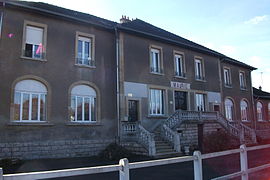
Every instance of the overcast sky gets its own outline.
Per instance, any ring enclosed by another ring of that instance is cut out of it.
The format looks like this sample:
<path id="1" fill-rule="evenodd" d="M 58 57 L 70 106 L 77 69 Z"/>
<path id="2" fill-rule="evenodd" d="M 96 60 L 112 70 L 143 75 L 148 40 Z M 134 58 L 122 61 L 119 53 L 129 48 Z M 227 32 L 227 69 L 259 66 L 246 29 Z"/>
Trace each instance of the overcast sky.
<path id="1" fill-rule="evenodd" d="M 228 56 L 241 61 L 258 68 L 259 69 L 252 73 L 253 85 L 255 88 L 262 84 L 263 90 L 270 92 L 270 0 L 228 0 L 224 1 L 218 0 L 206 0 L 204 1 L 198 0 L 136 0 L 132 1 L 124 0 L 34 0 L 45 2 L 59 6 L 87 13 L 118 22 L 123 14 L 132 18 L 138 18 L 200 44 L 222 53 Z"/>

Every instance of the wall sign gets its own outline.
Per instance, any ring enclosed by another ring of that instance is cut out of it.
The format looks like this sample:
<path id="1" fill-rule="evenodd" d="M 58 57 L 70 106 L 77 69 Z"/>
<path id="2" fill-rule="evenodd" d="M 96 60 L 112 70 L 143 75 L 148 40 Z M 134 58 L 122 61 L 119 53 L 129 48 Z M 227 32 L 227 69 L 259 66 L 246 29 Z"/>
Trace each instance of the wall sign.
<path id="1" fill-rule="evenodd" d="M 171 86 L 172 88 L 183 89 L 190 89 L 190 84 L 188 83 L 184 83 L 171 81 Z"/>

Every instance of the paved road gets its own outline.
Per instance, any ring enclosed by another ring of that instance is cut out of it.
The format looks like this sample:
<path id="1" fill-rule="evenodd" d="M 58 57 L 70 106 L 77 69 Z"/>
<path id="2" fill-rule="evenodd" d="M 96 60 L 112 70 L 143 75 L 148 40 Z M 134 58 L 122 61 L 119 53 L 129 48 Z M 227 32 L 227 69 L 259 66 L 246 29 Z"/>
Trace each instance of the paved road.
<path id="1" fill-rule="evenodd" d="M 131 170 L 130 173 L 131 180 L 193 180 L 193 162 L 188 162 L 186 163 L 180 163 L 154 167 L 138 169 Z M 88 167 L 96 165 L 109 164 L 107 163 L 114 164 L 117 162 L 107 162 L 97 161 L 97 159 L 85 158 L 74 158 L 70 159 L 48 160 L 39 160 L 27 161 L 12 171 L 12 173 L 21 172 L 28 172 L 33 171 L 48 170 L 68 168 L 84 167 Z M 204 179 L 211 179 L 211 178 L 239 171 L 240 165 L 239 154 L 230 155 L 206 160 L 203 161 L 203 171 Z M 252 167 L 268 163 L 270 163 L 270 149 L 262 150 L 250 152 L 248 153 L 249 161 L 249 167 Z M 58 178 L 54 180 L 84 180 L 88 179 L 95 180 L 118 180 L 119 177 L 118 172 L 111 172 L 113 173 L 108 173 L 64 178 Z M 267 170 L 261 171 L 250 175 L 251 180 L 270 180 L 270 169 Z"/>

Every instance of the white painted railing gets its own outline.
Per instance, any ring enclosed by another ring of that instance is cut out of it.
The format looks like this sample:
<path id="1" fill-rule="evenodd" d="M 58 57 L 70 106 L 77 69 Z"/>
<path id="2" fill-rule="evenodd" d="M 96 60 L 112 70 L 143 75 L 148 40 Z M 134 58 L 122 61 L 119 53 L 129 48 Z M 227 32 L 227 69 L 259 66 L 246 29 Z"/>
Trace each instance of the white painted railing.
<path id="1" fill-rule="evenodd" d="M 154 135 L 155 134 L 151 133 L 145 129 L 142 125 L 138 124 L 138 131 L 137 138 L 140 144 L 141 144 L 147 148 L 148 150 L 149 155 L 151 156 L 155 156 L 156 152 L 155 144 Z"/>
<path id="2" fill-rule="evenodd" d="M 212 158 L 229 155 L 237 153 L 240 153 L 240 170 L 237 172 L 223 176 L 214 178 L 211 180 L 224 180 L 237 177 L 241 177 L 244 180 L 248 180 L 250 174 L 270 167 L 270 164 L 266 164 L 252 168 L 248 168 L 248 159 L 247 152 L 250 151 L 263 149 L 270 148 L 270 144 L 267 145 L 264 145 L 251 147 L 247 147 L 241 144 L 240 149 L 236 149 L 219 152 L 211 153 L 202 155 L 198 150 L 194 152 L 193 156 L 177 157 L 173 158 L 156 160 L 131 163 L 128 162 L 128 159 L 125 158 L 120 160 L 118 165 L 101 166 L 93 167 L 82 168 L 59 170 L 50 171 L 34 172 L 28 173 L 8 174 L 4 175 L 2 170 L 0 167 L 0 180 L 28 180 L 39 179 L 56 178 L 73 176 L 103 173 L 111 172 L 115 171 L 119 171 L 119 180 L 130 180 L 129 171 L 131 169 L 144 168 L 149 167 L 179 163 L 193 161 L 194 167 L 194 180 L 203 180 L 202 164 L 202 160 Z"/>
<path id="3" fill-rule="evenodd" d="M 161 128 L 161 136 L 166 140 L 173 146 L 175 151 L 177 152 L 181 152 L 180 139 L 180 135 L 176 132 L 171 129 L 165 124 L 163 124 L 163 126 Z"/>

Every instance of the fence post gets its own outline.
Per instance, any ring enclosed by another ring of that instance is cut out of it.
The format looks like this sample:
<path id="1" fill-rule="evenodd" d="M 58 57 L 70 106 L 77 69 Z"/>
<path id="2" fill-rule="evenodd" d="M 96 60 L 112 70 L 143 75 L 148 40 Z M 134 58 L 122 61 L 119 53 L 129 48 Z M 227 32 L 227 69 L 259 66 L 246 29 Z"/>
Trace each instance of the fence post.
<path id="1" fill-rule="evenodd" d="M 247 153 L 246 145 L 244 144 L 240 146 L 240 156 L 241 170 L 242 174 L 241 176 L 241 180 L 248 180 L 248 171 L 247 173 L 248 168 Z"/>
<path id="2" fill-rule="evenodd" d="M 3 170 L 4 169 L 0 168 L 0 180 L 3 180 Z"/>
<path id="3" fill-rule="evenodd" d="M 119 170 L 119 180 L 129 180 L 129 163 L 127 158 L 123 158 L 125 159 L 120 159 L 119 164 L 121 166 Z"/>
<path id="4" fill-rule="evenodd" d="M 201 153 L 200 151 L 196 151 L 193 153 L 194 161 L 193 160 L 194 168 L 194 180 L 201 180 L 203 179 L 202 172 L 202 162 Z"/>
<path id="5" fill-rule="evenodd" d="M 178 133 L 174 133 L 174 148 L 177 152 L 181 152 L 180 138 L 180 135 Z"/>

